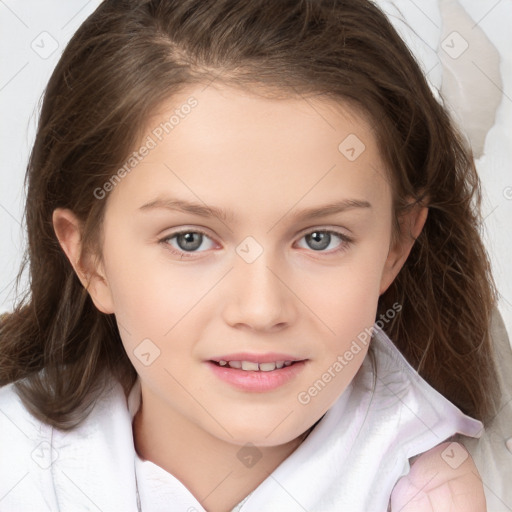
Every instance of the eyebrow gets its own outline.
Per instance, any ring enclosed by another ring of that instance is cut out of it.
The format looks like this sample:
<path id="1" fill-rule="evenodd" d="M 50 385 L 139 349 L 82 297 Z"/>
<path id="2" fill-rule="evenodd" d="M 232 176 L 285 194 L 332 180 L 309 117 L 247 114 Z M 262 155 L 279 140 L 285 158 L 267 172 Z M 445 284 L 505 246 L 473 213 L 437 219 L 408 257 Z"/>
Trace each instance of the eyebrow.
<path id="1" fill-rule="evenodd" d="M 147 211 L 157 209 L 165 209 L 173 211 L 181 211 L 204 217 L 215 217 L 224 222 L 232 221 L 235 217 L 232 211 L 202 203 L 191 202 L 173 198 L 168 198 L 164 199 L 156 199 L 141 206 L 138 210 Z M 292 214 L 292 218 L 296 221 L 318 218 L 358 208 L 371 210 L 372 206 L 368 201 L 355 199 L 344 199 L 339 201 L 316 207 L 307 208 Z"/>

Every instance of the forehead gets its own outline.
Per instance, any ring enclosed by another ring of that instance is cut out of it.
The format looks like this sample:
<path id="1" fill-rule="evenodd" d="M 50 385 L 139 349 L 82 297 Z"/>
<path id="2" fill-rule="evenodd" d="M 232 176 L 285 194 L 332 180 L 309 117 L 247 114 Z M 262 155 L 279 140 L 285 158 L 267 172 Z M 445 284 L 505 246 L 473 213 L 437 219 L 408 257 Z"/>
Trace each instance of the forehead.
<path id="1" fill-rule="evenodd" d="M 288 148 L 283 146 L 286 141 L 297 150 L 301 149 L 296 142 L 308 142 L 304 149 L 321 143 L 330 144 L 345 133 L 348 128 L 358 132 L 360 139 L 367 139 L 369 143 L 374 136 L 371 118 L 352 102 L 332 99 L 322 95 L 304 95 L 262 90 L 262 88 L 244 90 L 222 84 L 190 86 L 161 104 L 147 122 L 145 134 L 153 134 L 160 142 L 161 137 L 167 140 L 169 146 L 182 135 L 187 136 L 193 132 L 193 137 L 201 140 L 203 146 L 208 145 L 210 149 L 222 142 L 242 143 L 244 139 L 256 150 L 258 142 L 262 142 L 270 148 L 269 139 L 278 134 L 283 151 Z"/>
<path id="2" fill-rule="evenodd" d="M 215 204 L 227 200 L 234 211 L 258 205 L 260 210 L 292 207 L 296 203 L 305 206 L 317 204 L 319 199 L 332 202 L 346 197 L 371 202 L 385 199 L 387 187 L 386 175 L 371 124 L 353 106 L 325 98 L 295 96 L 274 98 L 218 84 L 190 86 L 160 105 L 149 119 L 139 144 L 134 150 L 139 156 L 135 164 L 111 194 L 115 202 L 115 196 L 122 195 L 124 205 L 139 206 L 160 199 L 167 194 L 205 203 Z"/>

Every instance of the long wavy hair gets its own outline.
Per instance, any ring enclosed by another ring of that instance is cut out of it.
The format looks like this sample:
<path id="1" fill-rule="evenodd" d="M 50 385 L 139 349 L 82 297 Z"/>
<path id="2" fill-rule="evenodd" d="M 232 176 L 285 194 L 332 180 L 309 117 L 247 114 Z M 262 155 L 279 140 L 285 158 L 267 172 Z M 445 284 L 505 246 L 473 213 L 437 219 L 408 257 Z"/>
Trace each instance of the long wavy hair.
<path id="1" fill-rule="evenodd" d="M 372 120 L 393 193 L 394 235 L 398 237 L 400 216 L 410 205 L 405 198 L 430 207 L 427 221 L 398 277 L 379 300 L 378 316 L 399 303 L 403 308 L 383 329 L 422 377 L 464 412 L 487 423 L 494 414 L 499 394 L 490 335 L 490 317 L 497 295 L 487 254 L 481 239 L 480 185 L 470 150 L 442 106 L 434 97 L 419 66 L 384 14 L 370 0 L 105 0 L 80 27 L 65 49 L 45 90 L 35 142 L 30 156 L 26 177 L 27 195 L 25 217 L 29 244 L 18 279 L 29 266 L 30 287 L 0 325 L 0 386 L 12 382 L 26 407 L 39 419 L 61 430 L 71 430 L 83 420 L 113 374 L 128 393 L 137 375 L 124 350 L 114 317 L 97 310 L 58 243 L 52 224 L 52 212 L 59 207 L 71 209 L 83 223 L 83 250 L 101 254 L 99 236 L 106 200 L 98 200 L 94 193 L 123 165 L 141 135 L 141 129 L 162 102 L 191 84 L 215 81 L 247 89 L 261 87 L 290 96 L 313 94 L 356 105 Z"/>

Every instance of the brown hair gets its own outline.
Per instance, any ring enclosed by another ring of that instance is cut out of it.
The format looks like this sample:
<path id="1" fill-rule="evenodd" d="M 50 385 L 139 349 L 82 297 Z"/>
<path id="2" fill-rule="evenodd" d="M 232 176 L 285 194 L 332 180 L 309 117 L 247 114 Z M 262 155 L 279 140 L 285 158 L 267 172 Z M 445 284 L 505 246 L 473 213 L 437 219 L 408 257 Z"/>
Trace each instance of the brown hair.
<path id="1" fill-rule="evenodd" d="M 496 293 L 486 253 L 480 237 L 480 185 L 471 155 L 443 107 L 435 100 L 416 61 L 383 13 L 371 2 L 362 0 L 105 0 L 78 30 L 66 48 L 48 84 L 26 176 L 27 196 L 25 216 L 28 232 L 28 249 L 25 262 L 30 267 L 30 290 L 0 326 L 0 386 L 13 381 L 26 407 L 38 418 L 62 430 L 79 425 L 105 384 L 107 375 L 113 374 L 128 392 L 137 375 L 124 350 L 114 317 L 98 312 L 59 245 L 51 222 L 55 207 L 70 208 L 83 223 L 83 249 L 100 255 L 99 232 L 106 200 L 96 200 L 94 192 L 118 170 L 138 140 L 149 116 L 164 101 L 187 85 L 215 80 L 239 87 L 261 86 L 289 95 L 323 95 L 340 102 L 354 103 L 373 120 L 382 156 L 386 162 L 394 199 L 395 235 L 399 232 L 399 215 L 408 207 L 405 198 L 412 197 L 418 204 L 428 199 L 429 215 L 405 265 L 389 289 L 379 298 L 379 316 L 398 302 L 403 310 L 383 327 L 402 353 L 428 382 L 464 412 L 487 423 L 494 414 L 498 395 L 489 329 Z"/>

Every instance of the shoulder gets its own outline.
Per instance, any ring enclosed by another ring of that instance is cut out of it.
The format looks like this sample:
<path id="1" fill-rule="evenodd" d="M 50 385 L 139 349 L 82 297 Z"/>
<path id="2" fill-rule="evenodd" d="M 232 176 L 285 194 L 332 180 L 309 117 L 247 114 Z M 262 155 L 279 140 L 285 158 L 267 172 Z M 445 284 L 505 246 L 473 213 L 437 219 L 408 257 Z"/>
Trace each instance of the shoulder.
<path id="1" fill-rule="evenodd" d="M 37 477 L 45 468 L 37 462 L 42 459 L 40 452 L 44 452 L 45 444 L 40 444 L 45 440 L 47 432 L 38 420 L 32 416 L 23 404 L 16 391 L 16 386 L 12 383 L 0 387 L 0 495 L 2 498 L 1 505 L 5 506 L 5 510 L 29 510 L 28 504 L 35 505 L 29 501 L 38 495 Z M 25 504 L 25 507 L 18 507 L 18 504 Z"/>
<path id="2" fill-rule="evenodd" d="M 2 434 L 0 437 L 0 451 L 2 455 L 5 450 L 11 451 L 25 445 L 31 446 L 35 437 L 42 432 L 43 428 L 41 422 L 34 417 L 28 410 L 23 403 L 16 390 L 15 382 L 0 387 L 0 431 Z"/>
<path id="3" fill-rule="evenodd" d="M 20 464 L 31 460 L 35 449 L 51 441 L 53 428 L 33 415 L 23 402 L 17 390 L 16 381 L 0 387 L 0 482 L 5 472 L 10 473 L 13 461 L 17 460 Z"/>
<path id="4" fill-rule="evenodd" d="M 17 393 L 15 383 L 10 383 L 0 387 L 0 419 L 13 422 L 13 420 L 27 416 L 28 416 L 28 412 Z M 15 415 L 15 418 L 10 417 Z"/>
<path id="5" fill-rule="evenodd" d="M 409 473 L 400 479 L 395 486 L 391 495 L 391 510 L 403 512 L 435 512 L 439 511 L 462 512 L 486 512 L 486 503 L 482 481 L 472 458 L 462 444 L 454 442 L 443 442 L 419 456 L 412 465 Z"/>

